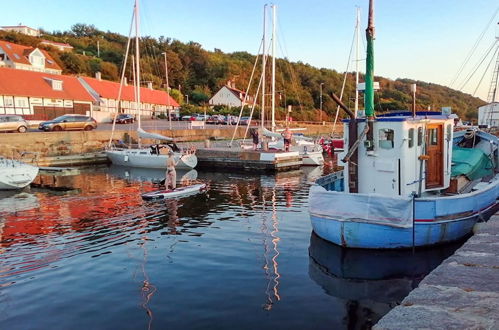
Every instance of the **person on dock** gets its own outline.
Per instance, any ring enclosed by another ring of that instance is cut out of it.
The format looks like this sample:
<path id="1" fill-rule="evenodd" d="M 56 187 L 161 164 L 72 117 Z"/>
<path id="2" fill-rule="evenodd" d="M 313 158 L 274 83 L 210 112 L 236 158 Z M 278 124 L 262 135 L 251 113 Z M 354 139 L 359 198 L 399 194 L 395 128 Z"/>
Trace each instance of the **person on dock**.
<path id="1" fill-rule="evenodd" d="M 284 141 L 284 147 L 286 152 L 289 152 L 290 142 L 291 144 L 292 133 L 289 128 L 290 127 L 286 127 L 282 134 Z"/>
<path id="2" fill-rule="evenodd" d="M 250 135 L 252 136 L 253 144 L 253 150 L 257 150 L 259 141 L 259 134 L 257 129 L 255 128 L 251 128 L 250 131 Z"/>
<path id="3" fill-rule="evenodd" d="M 171 149 L 168 154 L 168 157 L 166 163 L 167 168 L 166 172 L 165 187 L 168 189 L 170 186 L 172 190 L 176 190 L 176 172 L 175 168 L 177 164 L 174 159 L 174 153 Z"/>

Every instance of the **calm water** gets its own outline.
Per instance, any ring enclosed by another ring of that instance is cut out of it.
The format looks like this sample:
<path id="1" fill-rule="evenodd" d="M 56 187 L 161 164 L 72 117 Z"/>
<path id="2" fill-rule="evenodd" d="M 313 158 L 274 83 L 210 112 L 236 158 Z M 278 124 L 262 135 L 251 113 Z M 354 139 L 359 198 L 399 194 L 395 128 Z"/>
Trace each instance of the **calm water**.
<path id="1" fill-rule="evenodd" d="M 367 329 L 400 301 L 427 273 L 453 251 L 455 246 L 418 252 L 374 253 L 344 250 L 321 240 L 312 234 L 307 208 L 308 180 L 321 174 L 322 169 L 311 169 L 272 176 L 198 172 L 197 179 L 209 184 L 208 192 L 177 200 L 143 203 L 139 193 L 153 189 L 150 180 L 161 177 L 162 172 L 132 171 L 120 168 L 96 168 L 72 178 L 64 183 L 77 189 L 64 192 L 33 190 L 22 193 L 1 193 L 0 198 L 0 328 L 5 329 L 240 329 Z M 186 179 L 196 179 L 195 171 L 182 175 Z"/>

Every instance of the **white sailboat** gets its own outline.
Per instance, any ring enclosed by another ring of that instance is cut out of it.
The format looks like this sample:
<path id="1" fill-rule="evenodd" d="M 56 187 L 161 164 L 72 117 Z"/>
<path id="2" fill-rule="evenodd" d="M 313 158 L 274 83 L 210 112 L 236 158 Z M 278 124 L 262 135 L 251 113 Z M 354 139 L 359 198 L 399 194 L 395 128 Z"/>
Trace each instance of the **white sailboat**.
<path id="1" fill-rule="evenodd" d="M 21 189 L 29 185 L 36 177 L 40 168 L 20 161 L 0 157 L 0 190 L 10 190 Z"/>
<path id="2" fill-rule="evenodd" d="M 263 112 L 264 101 L 262 101 L 262 131 L 265 136 L 273 138 L 275 140 L 269 143 L 269 148 L 284 150 L 284 141 L 282 135 L 274 132 L 276 127 L 275 120 L 275 96 L 276 92 L 275 83 L 275 47 L 276 35 L 275 31 L 276 21 L 276 6 L 272 5 L 272 53 L 272 90 L 271 107 L 272 131 L 267 130 L 263 125 L 264 122 L 263 117 L 264 110 Z M 298 152 L 302 158 L 303 165 L 319 166 L 324 164 L 324 160 L 322 151 L 322 147 L 314 142 L 314 140 L 303 137 L 294 136 L 295 144 L 290 145 L 290 151 Z M 263 90 L 261 95 L 265 95 L 264 90 Z M 263 68 L 263 75 L 265 71 L 265 68 Z M 261 88 L 264 88 L 264 83 Z M 264 29 L 264 35 L 265 33 L 265 27 Z M 265 58 L 265 52 L 264 54 L 264 60 Z"/>
<path id="3" fill-rule="evenodd" d="M 197 164 L 197 158 L 194 152 L 190 150 L 182 150 L 175 145 L 172 138 L 155 133 L 151 133 L 144 131 L 141 127 L 141 113 L 142 107 L 140 97 L 140 64 L 139 41 L 140 36 L 139 29 L 139 11 L 138 0 L 136 0 L 134 8 L 135 38 L 135 66 L 134 64 L 136 105 L 137 121 L 138 125 L 137 132 L 139 139 L 138 148 L 117 148 L 111 146 L 112 136 L 109 143 L 109 149 L 105 151 L 107 156 L 114 165 L 147 168 L 166 169 L 167 153 L 161 153 L 159 148 L 151 147 L 144 148 L 141 144 L 140 138 L 164 141 L 169 142 L 161 146 L 173 151 L 177 169 L 193 169 Z M 121 95 L 121 90 L 124 83 L 125 63 L 122 72 L 120 91 L 118 97 L 118 105 Z M 132 36 L 130 35 L 124 62 L 127 63 L 128 51 Z M 116 115 L 113 124 L 113 133 L 115 127 Z"/>

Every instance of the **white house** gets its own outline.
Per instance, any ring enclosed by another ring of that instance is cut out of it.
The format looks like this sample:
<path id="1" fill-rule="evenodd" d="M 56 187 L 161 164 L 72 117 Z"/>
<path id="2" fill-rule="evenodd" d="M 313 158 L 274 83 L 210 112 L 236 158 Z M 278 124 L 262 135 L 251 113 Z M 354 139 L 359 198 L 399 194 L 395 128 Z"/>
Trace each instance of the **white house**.
<path id="1" fill-rule="evenodd" d="M 20 33 L 27 35 L 36 37 L 40 36 L 40 31 L 37 29 L 36 29 L 26 26 L 19 24 L 21 25 L 15 26 L 1 26 L 0 29 L 7 31 L 10 31 Z"/>
<path id="2" fill-rule="evenodd" d="M 478 108 L 478 125 L 487 125 L 490 127 L 499 127 L 499 102 L 494 102 L 487 104 Z"/>
<path id="3" fill-rule="evenodd" d="M 50 46 L 57 49 L 61 51 L 72 51 L 73 49 L 74 48 L 70 45 L 66 43 L 61 43 L 53 41 L 47 40 L 42 40 L 44 41 L 40 42 L 40 45 L 43 45 Z"/>
<path id="4" fill-rule="evenodd" d="M 15 44 L 0 39 L 0 67 L 7 67 L 16 69 L 48 73 L 51 74 L 62 74 L 62 69 L 52 58 L 46 51 L 31 47 Z"/>
<path id="5" fill-rule="evenodd" d="M 238 107 L 242 106 L 244 101 L 244 105 L 253 103 L 253 97 L 249 96 L 245 99 L 245 92 L 235 88 L 234 84 L 229 81 L 226 85 L 221 88 L 209 101 L 209 105 L 222 105 L 230 107 Z"/>

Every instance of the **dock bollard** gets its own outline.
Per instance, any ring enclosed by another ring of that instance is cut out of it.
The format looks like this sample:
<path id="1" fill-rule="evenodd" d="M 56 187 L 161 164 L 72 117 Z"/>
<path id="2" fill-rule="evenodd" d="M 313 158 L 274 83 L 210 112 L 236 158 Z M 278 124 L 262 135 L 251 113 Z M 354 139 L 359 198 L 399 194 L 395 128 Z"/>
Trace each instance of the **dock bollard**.
<path id="1" fill-rule="evenodd" d="M 210 148 L 211 144 L 211 141 L 209 139 L 205 139 L 204 142 L 205 149 L 206 148 Z"/>

